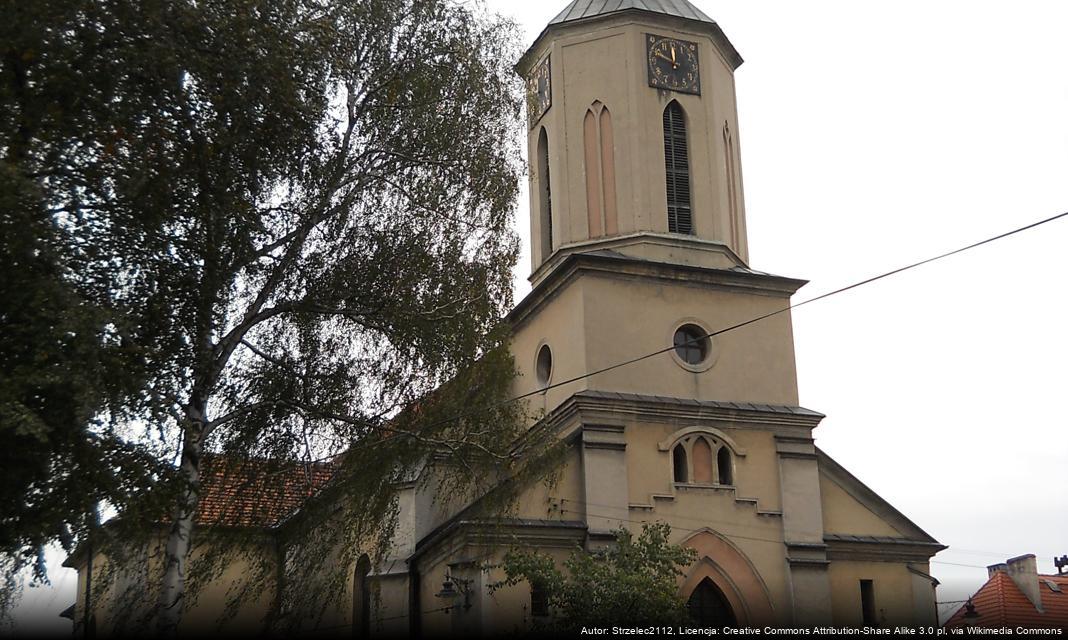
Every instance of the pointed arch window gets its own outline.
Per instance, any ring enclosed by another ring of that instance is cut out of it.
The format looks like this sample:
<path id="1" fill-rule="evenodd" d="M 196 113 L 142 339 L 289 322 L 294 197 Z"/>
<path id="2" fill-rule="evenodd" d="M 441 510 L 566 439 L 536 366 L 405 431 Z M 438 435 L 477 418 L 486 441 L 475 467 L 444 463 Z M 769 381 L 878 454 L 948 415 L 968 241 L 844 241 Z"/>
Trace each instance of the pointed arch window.
<path id="1" fill-rule="evenodd" d="M 675 482 L 684 483 L 689 482 L 689 474 L 687 466 L 687 461 L 686 448 L 680 445 L 675 447 L 672 452 L 673 464 L 673 476 Z"/>
<path id="2" fill-rule="evenodd" d="M 692 433 L 679 439 L 670 446 L 672 461 L 672 474 L 674 483 L 710 486 L 735 486 L 732 446 L 713 435 L 702 431 Z M 660 450 L 668 450 L 662 442 Z"/>
<path id="3" fill-rule="evenodd" d="M 369 576 L 371 565 L 369 557 L 364 553 L 357 562 L 353 582 L 353 612 L 352 619 L 354 638 L 370 638 L 371 606 L 371 597 L 369 585 Z"/>
<path id="4" fill-rule="evenodd" d="M 718 483 L 722 485 L 733 485 L 733 479 L 731 455 L 729 449 L 725 446 L 721 446 L 717 454 Z"/>
<path id="5" fill-rule="evenodd" d="M 611 111 L 602 103 L 596 100 L 586 113 L 583 126 L 587 199 L 588 231 L 590 238 L 618 234 L 615 169 L 614 162 L 614 136 Z"/>
<path id="6" fill-rule="evenodd" d="M 677 101 L 672 101 L 665 109 L 663 115 L 667 195 L 668 229 L 670 233 L 692 234 L 693 230 L 687 132 L 683 110 Z"/>
<path id="7" fill-rule="evenodd" d="M 547 134 L 545 127 L 541 127 L 537 147 L 537 166 L 536 183 L 538 187 L 539 215 L 541 239 L 541 258 L 543 262 L 551 256 L 553 248 L 552 208 L 549 163 L 549 152 Z"/>

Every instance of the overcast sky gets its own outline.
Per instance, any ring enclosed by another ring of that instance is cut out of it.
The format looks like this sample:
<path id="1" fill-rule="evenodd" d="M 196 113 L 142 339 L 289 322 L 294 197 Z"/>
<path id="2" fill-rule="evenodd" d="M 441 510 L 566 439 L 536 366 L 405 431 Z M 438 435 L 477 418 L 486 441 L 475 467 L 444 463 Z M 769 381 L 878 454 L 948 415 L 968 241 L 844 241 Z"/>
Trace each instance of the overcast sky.
<path id="1" fill-rule="evenodd" d="M 811 281 L 794 301 L 1068 210 L 1068 3 L 1059 1 L 903 0 L 889 2 L 766 0 L 692 0 L 719 23 L 746 61 L 736 74 L 751 267 Z M 1068 372 L 1068 223 L 1068 219 L 796 311 L 794 321 L 802 405 L 828 415 L 816 432 L 818 445 L 950 549 L 938 555 L 931 571 L 943 582 L 938 600 L 960 600 L 986 581 L 985 566 L 1025 552 L 1038 554 L 1040 571 L 1053 573 L 1052 556 L 1068 553 L 1068 492 L 1066 488 Z M 73 571 L 54 572 L 55 588 L 30 593 L 18 615 L 51 618 L 74 600 Z M 514 18 L 525 28 L 527 45 L 566 3 L 487 0 L 491 9 Z M 524 252 L 517 270 L 517 300 L 528 292 L 529 252 Z M 518 208 L 518 229 L 526 244 L 529 236 L 526 194 Z"/>
<path id="2" fill-rule="evenodd" d="M 751 267 L 772 273 L 811 280 L 794 302 L 1068 210 L 1068 3 L 1053 0 L 1002 2 L 930 0 L 889 2 L 766 0 L 691 0 L 720 25 L 746 61 L 736 74 Z M 1037 553 L 1040 571 L 1054 573 L 1052 557 L 1068 553 L 1068 417 L 1068 218 L 1046 226 L 795 311 L 794 322 L 801 404 L 829 416 L 815 432 L 819 446 L 950 549 L 938 555 L 931 571 L 942 581 L 939 601 L 963 599 L 986 580 L 985 566 L 1025 553 Z M 527 45 L 567 3 L 490 0 L 489 6 L 524 26 Z M 529 255 L 525 253 L 517 269 L 517 300 L 528 292 Z M 526 199 L 520 203 L 518 223 L 525 245 L 529 237 Z"/>

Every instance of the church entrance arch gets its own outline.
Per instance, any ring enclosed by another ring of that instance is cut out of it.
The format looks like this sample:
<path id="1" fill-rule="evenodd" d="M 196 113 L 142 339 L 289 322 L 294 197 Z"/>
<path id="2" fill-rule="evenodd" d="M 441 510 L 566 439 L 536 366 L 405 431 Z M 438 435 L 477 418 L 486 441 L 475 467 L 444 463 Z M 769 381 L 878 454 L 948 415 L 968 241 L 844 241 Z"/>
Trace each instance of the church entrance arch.
<path id="1" fill-rule="evenodd" d="M 691 566 L 687 575 L 680 581 L 680 594 L 686 598 L 693 622 L 713 627 L 736 626 L 758 626 L 775 622 L 776 618 L 767 586 L 745 554 L 721 534 L 709 529 L 705 529 L 695 533 L 681 543 L 685 547 L 693 549 L 697 552 L 697 561 Z"/>
<path id="2" fill-rule="evenodd" d="M 691 619 L 694 623 L 704 627 L 737 627 L 737 620 L 729 603 L 722 592 L 711 579 L 706 577 L 697 586 L 691 594 L 687 603 L 688 611 Z"/>

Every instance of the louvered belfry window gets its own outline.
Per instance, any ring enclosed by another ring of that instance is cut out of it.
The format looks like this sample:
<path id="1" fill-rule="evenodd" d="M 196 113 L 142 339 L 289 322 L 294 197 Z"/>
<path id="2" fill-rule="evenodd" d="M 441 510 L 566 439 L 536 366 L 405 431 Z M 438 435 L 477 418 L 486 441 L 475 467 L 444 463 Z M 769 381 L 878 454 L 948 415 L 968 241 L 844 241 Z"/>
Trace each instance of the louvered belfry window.
<path id="1" fill-rule="evenodd" d="M 679 104 L 674 101 L 668 105 L 663 114 L 664 130 L 668 220 L 669 233 L 693 234 L 690 181 L 687 138 L 683 113 Z"/>

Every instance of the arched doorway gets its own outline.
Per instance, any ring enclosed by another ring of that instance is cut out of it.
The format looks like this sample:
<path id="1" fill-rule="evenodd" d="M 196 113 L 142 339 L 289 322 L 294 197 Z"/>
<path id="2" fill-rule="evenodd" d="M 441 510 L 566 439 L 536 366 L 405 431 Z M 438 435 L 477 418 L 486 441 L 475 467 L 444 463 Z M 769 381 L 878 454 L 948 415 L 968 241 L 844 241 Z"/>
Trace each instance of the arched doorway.
<path id="1" fill-rule="evenodd" d="M 690 616 L 693 622 L 704 627 L 734 627 L 737 623 L 733 610 L 720 589 L 716 586 L 712 580 L 706 577 L 699 583 L 690 596 L 687 605 Z"/>
<path id="2" fill-rule="evenodd" d="M 368 581 L 371 565 L 368 555 L 363 555 L 357 563 L 353 583 L 353 634 L 355 638 L 366 638 L 370 636 L 371 601 Z"/>

